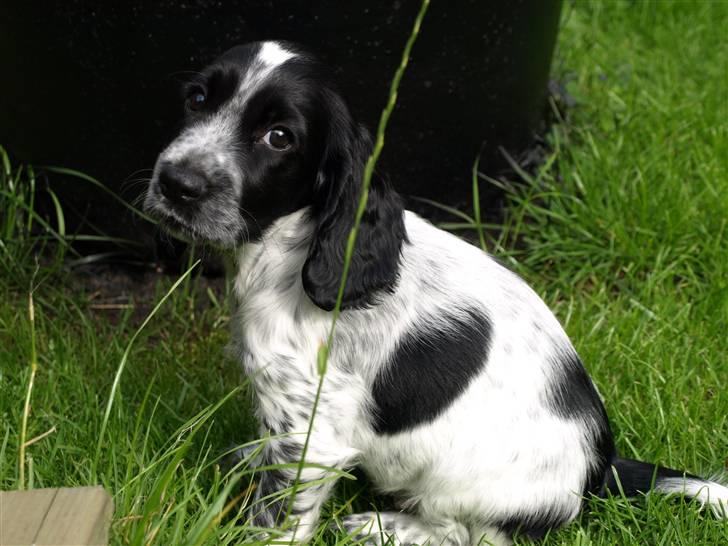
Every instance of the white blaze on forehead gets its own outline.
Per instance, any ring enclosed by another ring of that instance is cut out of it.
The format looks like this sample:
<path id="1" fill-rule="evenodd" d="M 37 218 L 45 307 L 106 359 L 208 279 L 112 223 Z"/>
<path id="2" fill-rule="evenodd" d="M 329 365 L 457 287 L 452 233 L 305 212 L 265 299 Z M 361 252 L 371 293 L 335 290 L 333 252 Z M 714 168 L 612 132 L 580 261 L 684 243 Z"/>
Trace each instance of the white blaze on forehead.
<path id="1" fill-rule="evenodd" d="M 285 50 L 278 42 L 269 41 L 263 43 L 257 57 L 257 60 L 270 67 L 274 67 L 284 63 L 295 56 L 292 52 Z"/>
<path id="2" fill-rule="evenodd" d="M 286 50 L 277 42 L 269 41 L 262 44 L 255 59 L 242 80 L 239 86 L 239 98 L 244 99 L 250 96 L 251 92 L 277 67 L 296 56 L 294 53 Z"/>

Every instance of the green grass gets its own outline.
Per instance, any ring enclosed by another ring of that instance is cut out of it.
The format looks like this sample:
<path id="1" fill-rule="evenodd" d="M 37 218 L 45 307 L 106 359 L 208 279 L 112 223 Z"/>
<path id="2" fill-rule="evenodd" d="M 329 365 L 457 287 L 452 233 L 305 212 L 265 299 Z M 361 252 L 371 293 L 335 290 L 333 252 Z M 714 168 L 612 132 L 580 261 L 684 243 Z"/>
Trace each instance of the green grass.
<path id="1" fill-rule="evenodd" d="M 727 3 L 719 2 L 567 3 L 554 68 L 578 103 L 548 137 L 554 151 L 543 170 L 524 181 L 499 182 L 510 190 L 510 205 L 503 229 L 478 234 L 490 249 L 525 277 L 556 311 L 602 391 L 622 454 L 707 474 L 724 470 L 728 453 L 728 89 Z M 114 496 L 113 544 L 231 544 L 255 541 L 255 536 L 231 518 L 218 518 L 231 490 L 244 494 L 252 470 L 243 465 L 226 481 L 216 463 L 230 445 L 256 439 L 250 394 L 236 364 L 224 356 L 230 305 L 203 292 L 194 281 L 187 291 L 174 291 L 143 329 L 130 308 L 113 323 L 91 310 L 89 296 L 71 285 L 56 265 L 58 244 L 46 250 L 39 268 L 33 259 L 38 240 L 66 240 L 60 205 L 48 220 L 33 216 L 32 170 L 17 171 L 8 162 L 3 168 L 0 201 L 2 268 L 0 310 L 0 485 L 2 489 L 103 484 Z M 728 544 L 728 526 L 688 504 L 655 497 L 628 502 L 622 499 L 592 500 L 578 522 L 544 540 L 548 545 Z M 367 507 L 372 498 L 362 480 L 344 479 L 336 499 L 326 509 L 326 516 Z M 29 391 L 31 346 L 36 345 L 37 367 L 30 397 L 24 462 L 18 464 L 25 403 Z M 161 301 L 176 279 L 162 282 L 146 309 Z M 347 542 L 322 529 L 314 542 Z M 115 374 L 123 367 L 104 426 Z M 29 292 L 33 290 L 34 322 L 29 317 Z M 210 300 L 207 310 L 199 311 L 198 300 Z"/>

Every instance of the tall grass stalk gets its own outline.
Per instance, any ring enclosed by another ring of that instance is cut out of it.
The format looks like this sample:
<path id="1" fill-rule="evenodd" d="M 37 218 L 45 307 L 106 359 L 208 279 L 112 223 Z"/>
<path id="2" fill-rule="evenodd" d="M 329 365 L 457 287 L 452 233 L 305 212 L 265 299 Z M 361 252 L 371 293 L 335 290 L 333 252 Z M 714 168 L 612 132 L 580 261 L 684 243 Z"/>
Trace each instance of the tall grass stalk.
<path id="1" fill-rule="evenodd" d="M 373 150 L 366 163 L 362 185 L 362 189 L 353 227 L 349 234 L 344 259 L 343 269 L 335 306 L 333 312 L 332 322 L 326 346 L 326 357 L 331 346 L 336 323 L 340 312 L 350 264 L 363 215 L 367 205 L 372 176 L 384 145 L 384 140 L 387 124 L 396 104 L 399 85 L 408 64 L 412 48 L 419 33 L 421 24 L 429 6 L 430 0 L 423 0 L 409 37 L 406 43 L 401 60 L 390 86 L 388 100 L 380 118 Z"/>
<path id="2" fill-rule="evenodd" d="M 35 324 L 35 313 L 32 286 L 28 296 L 28 311 L 31 337 L 30 352 L 30 375 L 23 410 L 19 446 L 19 451 L 18 472 L 19 478 L 18 489 L 22 490 L 25 489 L 25 450 L 28 445 L 26 441 L 27 433 L 27 426 L 30 409 L 30 401 L 38 366 L 37 361 L 36 335 Z"/>
<path id="3" fill-rule="evenodd" d="M 408 64 L 412 49 L 419 34 L 422 22 L 429 6 L 430 0 L 423 0 L 404 49 L 401 60 L 391 83 L 387 102 L 380 118 L 373 150 L 366 162 L 362 183 L 362 189 L 354 222 L 349 234 L 343 262 L 343 268 L 335 305 L 332 314 L 332 320 L 327 341 L 320 345 L 317 356 L 317 366 L 319 373 L 319 381 L 306 436 L 288 508 L 287 515 L 290 515 L 299 485 L 312 432 L 315 415 L 317 410 L 326 370 L 328 359 L 333 342 L 336 324 L 341 311 L 342 302 L 350 265 L 361 221 L 367 205 L 372 176 L 384 145 L 385 134 L 389 119 L 396 105 L 399 86 Z"/>

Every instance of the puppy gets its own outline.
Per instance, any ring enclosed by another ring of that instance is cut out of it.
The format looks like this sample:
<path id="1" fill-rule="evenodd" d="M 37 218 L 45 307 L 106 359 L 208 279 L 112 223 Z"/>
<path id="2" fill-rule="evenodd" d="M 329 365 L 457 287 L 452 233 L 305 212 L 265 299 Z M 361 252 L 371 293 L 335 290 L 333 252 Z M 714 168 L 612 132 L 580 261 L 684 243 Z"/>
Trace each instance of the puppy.
<path id="1" fill-rule="evenodd" d="M 376 544 L 393 537 L 399 544 L 510 544 L 515 533 L 537 537 L 574 519 L 588 495 L 620 494 L 616 475 L 626 495 L 649 491 L 685 493 L 725 515 L 728 487 L 659 466 L 618 457 L 603 404 L 565 332 L 541 299 L 518 277 L 478 249 L 405 210 L 395 192 L 375 174 L 343 295 L 343 306 L 322 387 L 297 494 L 292 502 L 275 495 L 295 480 L 296 468 L 262 471 L 253 504 L 254 524 L 268 528 L 283 524 L 287 514 L 294 518 L 284 538 L 304 541 L 311 535 L 337 475 L 333 470 L 362 466 L 379 490 L 399 498 L 403 512 L 353 514 L 343 519 L 346 530 Z M 184 129 L 159 156 L 144 204 L 169 229 L 185 237 L 238 251 L 235 293 L 239 304 L 233 327 L 233 349 L 255 387 L 261 432 L 272 435 L 262 454 L 261 466 L 300 461 L 318 386 L 317 351 L 328 335 L 342 271 L 345 245 L 361 192 L 364 165 L 373 145 L 367 132 L 353 118 L 324 66 L 311 55 L 290 43 L 264 42 L 232 48 L 187 84 Z"/>

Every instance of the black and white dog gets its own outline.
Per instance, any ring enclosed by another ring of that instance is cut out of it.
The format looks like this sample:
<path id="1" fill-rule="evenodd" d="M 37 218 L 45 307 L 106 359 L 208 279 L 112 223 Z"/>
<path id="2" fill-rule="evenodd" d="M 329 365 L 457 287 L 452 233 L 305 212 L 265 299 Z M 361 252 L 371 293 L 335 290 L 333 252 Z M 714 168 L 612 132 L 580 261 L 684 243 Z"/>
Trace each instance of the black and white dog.
<path id="1" fill-rule="evenodd" d="M 678 492 L 708 504 L 719 517 L 727 515 L 728 487 L 662 467 L 617 457 L 604 406 L 565 332 L 541 299 L 518 277 L 478 249 L 403 209 L 399 198 L 382 179 L 375 177 L 359 234 L 308 449 L 302 484 L 290 511 L 297 519 L 287 538 L 305 541 L 315 529 L 321 507 L 335 485 L 331 470 L 362 466 L 379 489 L 400 499 L 402 512 L 357 514 L 343 519 L 347 529 L 376 543 L 392 536 L 400 544 L 510 544 L 515 532 L 535 536 L 574 520 L 586 496 L 618 491 L 615 471 L 627 496 L 640 491 Z M 364 164 L 373 145 L 367 132 L 353 119 L 322 64 L 293 44 L 264 41 L 231 49 L 187 85 L 185 125 L 180 134 L 159 156 L 144 204 L 169 229 L 188 238 L 239 250 L 235 291 L 239 303 L 233 330 L 233 349 L 254 384 L 261 429 L 274 435 L 264 448 L 261 464 L 293 463 L 300 459 L 318 383 L 317 353 L 330 328 L 346 243 L 360 194 Z M 255 496 L 260 502 L 254 523 L 269 528 L 281 523 L 288 508 L 285 501 L 264 502 L 293 481 L 296 470 L 263 471 Z"/>

